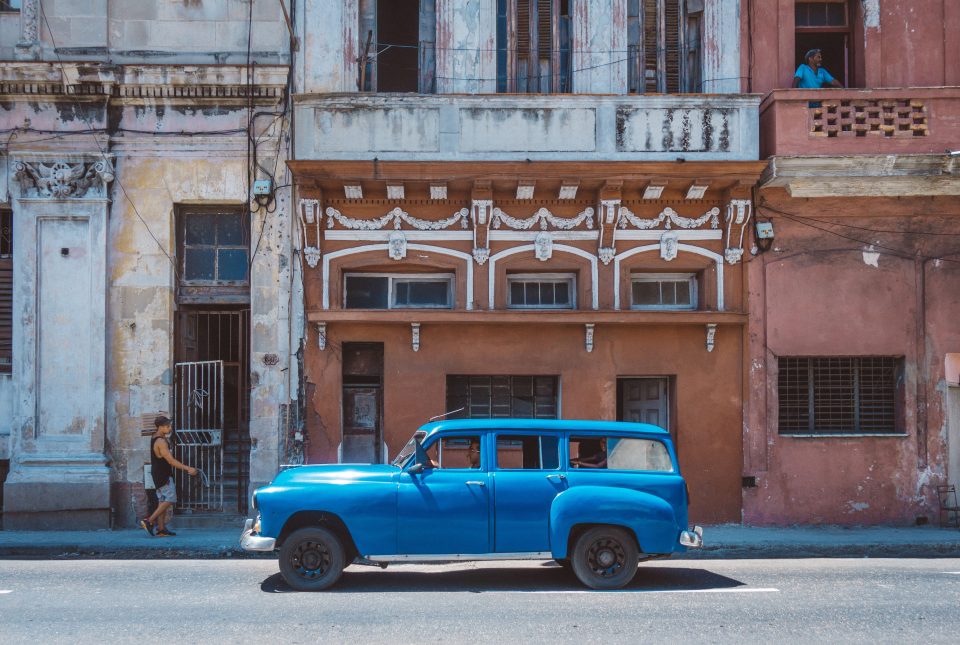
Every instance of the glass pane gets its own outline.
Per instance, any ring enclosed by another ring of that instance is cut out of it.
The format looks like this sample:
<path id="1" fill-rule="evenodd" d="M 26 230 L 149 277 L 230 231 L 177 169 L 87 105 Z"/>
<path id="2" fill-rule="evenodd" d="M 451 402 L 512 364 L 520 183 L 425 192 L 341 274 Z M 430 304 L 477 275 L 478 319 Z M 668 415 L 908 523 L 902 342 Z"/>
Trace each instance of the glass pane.
<path id="1" fill-rule="evenodd" d="M 185 216 L 185 236 L 184 240 L 186 245 L 214 245 L 216 242 L 216 215 L 209 214 L 193 214 Z"/>
<path id="2" fill-rule="evenodd" d="M 348 276 L 346 280 L 346 289 L 345 308 L 373 309 L 388 309 L 388 278 L 382 277 Z"/>
<path id="3" fill-rule="evenodd" d="M 640 306 L 660 305 L 659 283 L 648 281 L 635 281 L 633 284 L 633 304 Z"/>
<path id="4" fill-rule="evenodd" d="M 206 281 L 213 281 L 215 278 L 215 255 L 213 249 L 196 249 L 186 248 L 185 253 L 184 280 L 191 281 L 201 280 Z"/>
<path id="5" fill-rule="evenodd" d="M 515 306 L 525 305 L 524 288 L 524 283 L 515 281 L 510 283 L 510 304 Z"/>
<path id="6" fill-rule="evenodd" d="M 556 283 L 554 288 L 555 304 L 568 306 L 571 305 L 569 283 L 565 282 L 560 283 Z"/>
<path id="7" fill-rule="evenodd" d="M 675 288 L 676 283 L 672 282 L 660 282 L 661 290 L 661 304 L 666 305 L 673 305 L 677 304 Z"/>
<path id="8" fill-rule="evenodd" d="M 539 284 L 534 282 L 525 283 L 525 301 L 527 305 L 540 305 L 541 303 L 540 297 Z"/>
<path id="9" fill-rule="evenodd" d="M 408 306 L 410 303 L 410 294 L 409 283 L 403 282 L 398 282 L 395 286 L 395 297 L 394 304 L 397 306 Z"/>
<path id="10" fill-rule="evenodd" d="M 676 301 L 678 305 L 688 305 L 692 304 L 691 302 L 690 283 L 687 281 L 675 283 L 676 287 Z"/>
<path id="11" fill-rule="evenodd" d="M 559 450 L 560 442 L 559 438 L 554 436 L 542 436 L 540 439 L 542 454 L 542 467 L 547 470 L 558 469 L 560 464 Z"/>
<path id="12" fill-rule="evenodd" d="M 540 285 L 541 305 L 547 306 L 551 306 L 555 304 L 554 289 L 554 283 L 547 282 Z"/>
<path id="13" fill-rule="evenodd" d="M 673 468 L 669 453 L 663 443 L 652 440 L 608 437 L 606 441 L 607 452 L 606 467 L 610 469 L 636 470 L 666 472 L 671 472 Z"/>
<path id="14" fill-rule="evenodd" d="M 246 246 L 242 216 L 239 214 L 223 214 L 218 217 L 217 227 L 218 229 L 218 238 L 217 243 L 222 246 Z"/>
<path id="15" fill-rule="evenodd" d="M 828 16 L 827 21 L 830 26 L 846 26 L 845 12 L 846 6 L 843 4 L 830 4 L 827 6 L 828 12 Z"/>
<path id="16" fill-rule="evenodd" d="M 398 298 L 396 304 L 400 306 L 400 288 L 404 287 L 407 294 L 404 304 L 411 307 L 432 306 L 439 306 L 444 307 L 449 306 L 449 282 L 445 281 L 399 282 L 397 282 L 397 290 Z"/>
<path id="17" fill-rule="evenodd" d="M 244 249 L 218 249 L 218 280 L 223 281 L 246 281 L 248 264 L 247 251 Z"/>

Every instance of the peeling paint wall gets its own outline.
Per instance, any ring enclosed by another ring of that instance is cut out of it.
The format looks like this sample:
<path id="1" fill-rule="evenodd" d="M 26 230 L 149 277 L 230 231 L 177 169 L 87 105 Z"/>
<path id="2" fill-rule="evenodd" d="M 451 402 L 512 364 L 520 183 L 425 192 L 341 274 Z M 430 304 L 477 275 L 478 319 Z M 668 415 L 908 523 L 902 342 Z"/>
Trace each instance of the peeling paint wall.
<path id="1" fill-rule="evenodd" d="M 748 264 L 750 289 L 750 406 L 744 440 L 744 473 L 757 476 L 757 488 L 744 489 L 744 521 L 753 524 L 913 524 L 920 518 L 937 522 L 935 486 L 947 477 L 947 392 L 943 385 L 943 356 L 959 343 L 955 322 L 960 313 L 960 294 L 955 287 L 960 276 L 960 264 L 930 261 L 918 268 L 912 257 L 889 252 L 890 247 L 933 257 L 956 252 L 951 236 L 960 234 L 956 205 L 948 198 L 886 199 L 882 198 L 791 200 L 779 189 L 763 192 L 771 208 L 860 228 L 854 237 L 875 238 L 879 246 L 855 243 L 771 213 L 777 230 L 773 249 Z M 902 435 L 850 437 L 792 437 L 778 434 L 778 358 L 784 356 L 885 356 L 904 357 L 903 408 L 898 412 Z M 896 235 L 871 234 L 863 229 L 895 229 L 924 232 Z M 925 272 L 923 282 L 918 281 L 918 270 Z"/>

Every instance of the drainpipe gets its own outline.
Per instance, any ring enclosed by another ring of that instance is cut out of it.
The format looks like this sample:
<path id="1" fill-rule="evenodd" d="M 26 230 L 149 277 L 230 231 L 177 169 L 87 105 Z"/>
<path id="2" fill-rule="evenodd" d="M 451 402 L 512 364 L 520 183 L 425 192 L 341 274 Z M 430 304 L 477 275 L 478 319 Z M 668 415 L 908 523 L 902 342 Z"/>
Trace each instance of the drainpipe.
<path id="1" fill-rule="evenodd" d="M 928 464 L 927 421 L 927 386 L 925 320 L 925 268 L 928 258 L 915 257 L 915 277 L 918 302 L 915 316 L 916 334 L 916 425 L 917 447 L 917 467 L 919 471 L 926 468 Z"/>

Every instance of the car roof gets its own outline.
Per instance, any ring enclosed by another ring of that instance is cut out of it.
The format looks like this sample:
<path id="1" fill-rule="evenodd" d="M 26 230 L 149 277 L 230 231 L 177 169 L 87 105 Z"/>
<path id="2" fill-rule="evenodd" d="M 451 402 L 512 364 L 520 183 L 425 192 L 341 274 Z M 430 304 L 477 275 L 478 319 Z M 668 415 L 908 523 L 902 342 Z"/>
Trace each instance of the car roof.
<path id="1" fill-rule="evenodd" d="M 652 424 L 594 420 L 572 420 L 517 418 L 490 418 L 486 419 L 451 419 L 432 422 L 421 426 L 418 430 L 425 431 L 428 437 L 439 432 L 506 430 L 531 430 L 560 433 L 567 432 L 601 435 L 610 433 L 625 434 L 651 434 L 669 436 L 668 431 Z"/>

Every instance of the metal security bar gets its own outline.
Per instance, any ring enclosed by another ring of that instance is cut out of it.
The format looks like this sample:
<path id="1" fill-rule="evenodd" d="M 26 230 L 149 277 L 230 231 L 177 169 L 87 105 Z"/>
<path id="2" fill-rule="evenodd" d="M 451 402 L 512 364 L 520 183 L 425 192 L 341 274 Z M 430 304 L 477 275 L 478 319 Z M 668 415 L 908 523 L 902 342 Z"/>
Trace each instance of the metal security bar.
<path id="1" fill-rule="evenodd" d="M 176 439 L 174 443 L 174 455 L 180 461 L 201 470 L 203 474 L 193 477 L 183 471 L 175 470 L 175 480 L 177 488 L 177 510 L 192 512 L 222 512 L 224 504 L 223 485 L 224 370 L 223 361 L 204 361 L 175 364 L 175 407 Z"/>
<path id="2" fill-rule="evenodd" d="M 779 397 L 779 434 L 880 434 L 897 432 L 896 413 L 898 380 L 902 360 L 894 357 L 817 357 L 813 358 L 783 357 L 779 359 L 778 393 Z"/>

